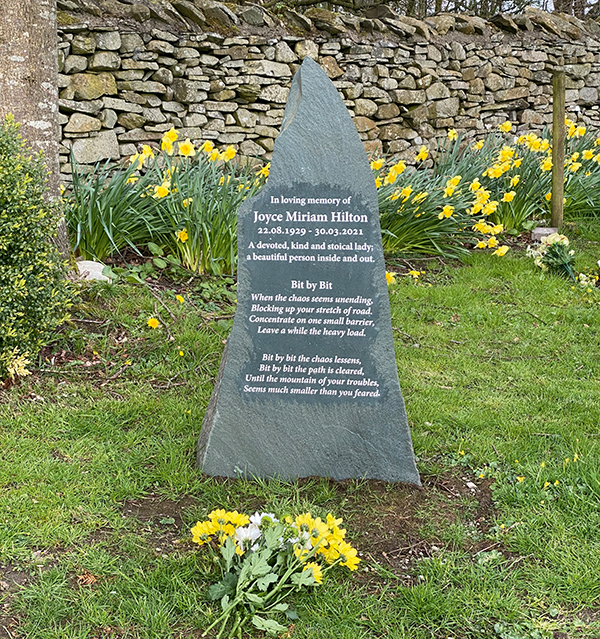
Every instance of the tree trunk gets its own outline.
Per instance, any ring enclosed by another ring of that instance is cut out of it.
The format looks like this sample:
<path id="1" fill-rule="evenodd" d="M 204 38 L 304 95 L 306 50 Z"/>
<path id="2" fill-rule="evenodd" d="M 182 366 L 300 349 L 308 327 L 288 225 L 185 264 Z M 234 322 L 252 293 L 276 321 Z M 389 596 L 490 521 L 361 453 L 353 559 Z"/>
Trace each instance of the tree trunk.
<path id="1" fill-rule="evenodd" d="M 21 123 L 21 135 L 35 151 L 42 150 L 49 173 L 49 197 L 60 198 L 58 149 L 59 141 L 57 80 L 57 49 L 56 0 L 0 0 L 0 117 L 4 118 L 9 113 L 14 114 L 15 120 Z M 69 255 L 69 245 L 64 218 L 59 225 L 55 242 L 66 260 Z"/>

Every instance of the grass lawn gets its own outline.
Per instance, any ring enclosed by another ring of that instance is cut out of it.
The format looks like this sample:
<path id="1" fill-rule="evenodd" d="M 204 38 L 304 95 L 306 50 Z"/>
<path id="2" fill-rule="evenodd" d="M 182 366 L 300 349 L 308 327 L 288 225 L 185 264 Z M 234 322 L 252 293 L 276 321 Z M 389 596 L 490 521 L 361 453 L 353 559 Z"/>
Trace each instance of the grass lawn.
<path id="1" fill-rule="evenodd" d="M 391 265 L 405 274 L 412 265 L 426 271 L 418 283 L 404 276 L 390 290 L 397 362 L 424 488 L 369 481 L 335 481 L 313 478 L 297 482 L 224 480 L 203 477 L 195 467 L 195 446 L 234 309 L 235 292 L 231 285 L 203 279 L 145 287 L 128 284 L 89 286 L 75 307 L 73 322 L 44 353 L 32 376 L 0 394 L 0 637 L 36 639 L 132 638 L 157 639 L 199 637 L 219 612 L 206 598 L 207 587 L 218 578 L 207 553 L 191 543 L 190 527 L 217 506 L 252 512 L 259 508 L 282 514 L 310 510 L 314 515 L 343 517 L 350 541 L 359 548 L 363 560 L 355 574 L 341 568 L 315 590 L 296 597 L 298 617 L 286 635 L 295 639 L 439 638 L 561 639 L 600 638 L 600 290 L 574 290 L 566 280 L 543 274 L 516 248 L 504 258 L 478 253 L 461 265 L 432 260 Z M 582 223 L 570 232 L 578 252 L 578 267 L 593 266 L 600 257 L 600 229 Z M 146 326 L 151 316 L 162 322 L 157 330 Z"/>

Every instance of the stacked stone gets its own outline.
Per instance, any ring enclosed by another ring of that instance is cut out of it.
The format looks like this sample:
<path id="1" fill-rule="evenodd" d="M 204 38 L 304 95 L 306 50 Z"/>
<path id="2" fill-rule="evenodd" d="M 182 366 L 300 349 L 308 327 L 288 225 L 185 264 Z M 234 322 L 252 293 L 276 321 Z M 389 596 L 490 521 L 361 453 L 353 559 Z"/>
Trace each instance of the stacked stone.
<path id="1" fill-rule="evenodd" d="M 288 34 L 268 39 L 262 35 L 225 36 L 214 33 L 178 34 L 155 28 L 148 32 L 119 31 L 114 27 L 77 24 L 61 27 L 59 52 L 60 123 L 62 127 L 61 169 L 63 180 L 69 180 L 71 148 L 77 162 L 88 165 L 104 159 L 119 160 L 136 152 L 143 143 L 158 146 L 165 131 L 175 126 L 182 138 L 198 142 L 210 140 L 218 146 L 234 145 L 241 155 L 269 160 L 280 125 L 292 77 L 306 55 L 320 62 L 341 94 L 369 153 L 386 152 L 411 160 L 422 143 L 431 146 L 433 139 L 445 137 L 449 128 L 475 136 L 510 118 L 524 129 L 539 129 L 551 123 L 552 69 L 564 62 L 567 74 L 567 110 L 579 112 L 578 120 L 600 127 L 598 91 L 600 84 L 600 41 L 579 31 L 580 40 L 567 40 L 538 29 L 518 36 L 471 18 L 472 33 L 451 31 L 458 18 L 442 15 L 428 21 L 387 19 L 389 33 L 374 40 L 343 29 L 337 34 L 314 33 L 309 37 Z"/>

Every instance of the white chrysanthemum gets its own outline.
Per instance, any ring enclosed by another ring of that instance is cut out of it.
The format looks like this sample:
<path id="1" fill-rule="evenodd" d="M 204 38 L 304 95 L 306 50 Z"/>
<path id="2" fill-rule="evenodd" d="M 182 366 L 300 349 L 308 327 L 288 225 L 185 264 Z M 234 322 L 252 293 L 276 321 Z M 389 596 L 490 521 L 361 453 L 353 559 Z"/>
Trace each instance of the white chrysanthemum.
<path id="1" fill-rule="evenodd" d="M 250 523 L 248 526 L 236 528 L 234 536 L 237 544 L 244 552 L 249 548 L 253 550 L 257 549 L 253 543 L 261 537 L 261 532 L 258 526 Z"/>
<path id="2" fill-rule="evenodd" d="M 250 518 L 250 523 L 256 526 L 260 527 L 264 519 L 268 519 L 268 523 L 278 523 L 279 521 L 273 513 L 267 513 L 265 512 L 261 513 L 255 512 Z"/>

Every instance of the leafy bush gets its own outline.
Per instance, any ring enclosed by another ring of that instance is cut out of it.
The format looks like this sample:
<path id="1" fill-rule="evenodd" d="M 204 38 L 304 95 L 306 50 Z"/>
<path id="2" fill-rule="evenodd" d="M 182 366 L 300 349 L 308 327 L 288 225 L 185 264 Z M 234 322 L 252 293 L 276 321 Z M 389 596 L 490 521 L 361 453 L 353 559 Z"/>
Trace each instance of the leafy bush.
<path id="1" fill-rule="evenodd" d="M 66 319 L 66 310 L 69 305 L 69 297 L 60 256 L 51 239 L 57 229 L 58 209 L 44 200 L 46 185 L 46 169 L 40 154 L 32 156 L 19 135 L 19 126 L 10 115 L 0 125 L 0 378 L 26 376 L 29 361 L 49 339 L 52 331 Z"/>

